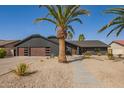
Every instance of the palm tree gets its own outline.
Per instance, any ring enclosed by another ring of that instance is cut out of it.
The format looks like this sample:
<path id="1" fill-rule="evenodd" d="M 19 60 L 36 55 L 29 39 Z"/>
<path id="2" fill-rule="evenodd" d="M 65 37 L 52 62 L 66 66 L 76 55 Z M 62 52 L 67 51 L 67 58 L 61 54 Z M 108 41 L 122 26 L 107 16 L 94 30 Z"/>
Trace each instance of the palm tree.
<path id="1" fill-rule="evenodd" d="M 123 31 L 124 27 L 124 8 L 111 8 L 113 9 L 106 10 L 105 13 L 110 14 L 116 14 L 117 16 L 113 19 L 106 25 L 101 28 L 98 32 L 102 32 L 108 28 L 113 27 L 113 29 L 107 34 L 107 38 L 112 32 L 115 32 L 117 37 L 118 36 L 119 36 L 122 31 Z"/>
<path id="2" fill-rule="evenodd" d="M 62 6 L 60 5 L 48 5 L 44 6 L 39 6 L 41 7 L 45 7 L 48 11 L 48 15 L 47 13 L 46 17 L 42 18 L 38 18 L 34 21 L 37 22 L 48 21 L 54 24 L 56 27 L 55 29 L 57 33 L 57 37 L 59 40 L 59 55 L 58 59 L 59 57 L 58 61 L 61 62 L 67 62 L 66 56 L 65 53 L 66 52 L 65 49 L 65 40 L 67 37 L 67 31 L 70 30 L 73 34 L 74 32 L 74 30 L 72 26 L 71 25 L 72 22 L 77 22 L 82 23 L 81 19 L 78 17 L 81 15 L 87 15 L 90 13 L 86 10 L 80 9 L 80 6 L 78 5 Z"/>
<path id="3" fill-rule="evenodd" d="M 85 38 L 84 34 L 80 34 L 78 40 L 79 41 L 84 41 L 85 39 Z"/>

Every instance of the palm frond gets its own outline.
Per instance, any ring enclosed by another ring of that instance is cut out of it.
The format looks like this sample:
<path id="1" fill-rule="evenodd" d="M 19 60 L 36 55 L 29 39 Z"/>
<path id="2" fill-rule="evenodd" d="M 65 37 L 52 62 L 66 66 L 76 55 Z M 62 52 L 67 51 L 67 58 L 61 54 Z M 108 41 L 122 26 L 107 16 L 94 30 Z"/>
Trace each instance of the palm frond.
<path id="1" fill-rule="evenodd" d="M 69 10 L 71 11 L 67 13 L 66 20 L 70 20 L 69 19 L 78 8 L 79 10 L 80 5 L 74 5 L 76 6 Z"/>
<path id="2" fill-rule="evenodd" d="M 72 15 L 72 17 L 76 17 L 82 15 L 89 15 L 90 14 L 89 11 L 81 9 L 77 11 Z"/>
<path id="3" fill-rule="evenodd" d="M 119 14 L 120 15 L 124 14 L 124 8 L 114 8 L 106 10 L 103 12 L 108 13 Z"/>
<path id="4" fill-rule="evenodd" d="M 40 7 L 44 7 L 48 10 L 48 14 L 43 18 L 38 18 L 34 21 L 37 22 L 41 22 L 45 20 L 50 22 L 56 25 L 55 32 L 57 29 L 58 28 L 62 28 L 62 29 L 67 31 L 70 30 L 73 34 L 74 32 L 74 31 L 73 27 L 69 24 L 73 22 L 78 22 L 82 24 L 82 22 L 80 18 L 78 17 L 81 15 L 87 15 L 90 13 L 86 10 L 80 9 L 80 5 L 66 5 L 68 6 L 64 5 L 65 6 L 57 5 L 42 5 L 38 7 L 42 8 Z"/>
<path id="5" fill-rule="evenodd" d="M 108 24 L 104 26 L 98 31 L 98 33 L 102 32 L 108 28 Z"/>
<path id="6" fill-rule="evenodd" d="M 67 37 L 68 39 L 72 39 L 73 37 L 73 33 L 70 31 L 67 32 Z"/>
<path id="7" fill-rule="evenodd" d="M 113 21 L 118 20 L 116 19 L 118 18 L 114 19 L 109 23 L 101 28 L 98 32 L 98 33 L 102 32 L 108 28 L 112 26 L 120 24 L 120 25 L 124 24 L 124 23 L 119 21 L 115 22 Z"/>
<path id="8" fill-rule="evenodd" d="M 68 5 L 66 6 L 65 7 L 64 11 L 64 15 L 67 19 L 67 17 L 71 11 L 75 6 L 76 5 Z"/>
<path id="9" fill-rule="evenodd" d="M 56 25 L 58 24 L 53 20 L 48 18 L 36 18 L 34 21 L 34 23 L 45 21 L 48 21 Z"/>
<path id="10" fill-rule="evenodd" d="M 63 9 L 61 5 L 56 5 L 57 9 L 58 13 L 57 11 L 58 19 L 61 21 L 59 21 L 62 26 L 64 26 L 64 20 L 63 13 Z"/>
<path id="11" fill-rule="evenodd" d="M 120 28 L 122 26 L 120 25 L 117 26 L 110 31 L 107 35 L 107 37 L 114 31 Z"/>
<path id="12" fill-rule="evenodd" d="M 58 20 L 59 24 L 61 22 L 59 18 L 58 17 L 57 12 L 54 6 L 52 5 L 43 5 L 43 7 L 47 8 L 49 12 L 50 15 L 56 19 L 57 22 Z"/>
<path id="13" fill-rule="evenodd" d="M 71 30 L 70 31 L 74 34 L 75 34 L 73 27 L 70 25 L 68 25 L 67 28 Z"/>
<path id="14" fill-rule="evenodd" d="M 81 19 L 77 18 L 75 18 L 70 20 L 66 23 L 68 24 L 74 22 L 78 22 L 82 24 L 83 22 L 82 23 Z"/>
<path id="15" fill-rule="evenodd" d="M 117 31 L 116 36 L 118 37 L 124 28 L 124 26 L 123 26 Z"/>

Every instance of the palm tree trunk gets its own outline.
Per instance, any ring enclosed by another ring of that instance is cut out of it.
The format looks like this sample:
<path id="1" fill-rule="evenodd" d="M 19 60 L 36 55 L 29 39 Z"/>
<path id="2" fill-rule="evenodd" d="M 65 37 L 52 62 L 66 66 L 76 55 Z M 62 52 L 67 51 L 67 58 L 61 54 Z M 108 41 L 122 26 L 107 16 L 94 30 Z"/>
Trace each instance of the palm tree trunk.
<path id="1" fill-rule="evenodd" d="M 59 39 L 59 57 L 58 61 L 61 62 L 67 62 L 66 55 L 65 44 L 65 40 L 66 39 L 63 38 Z"/>

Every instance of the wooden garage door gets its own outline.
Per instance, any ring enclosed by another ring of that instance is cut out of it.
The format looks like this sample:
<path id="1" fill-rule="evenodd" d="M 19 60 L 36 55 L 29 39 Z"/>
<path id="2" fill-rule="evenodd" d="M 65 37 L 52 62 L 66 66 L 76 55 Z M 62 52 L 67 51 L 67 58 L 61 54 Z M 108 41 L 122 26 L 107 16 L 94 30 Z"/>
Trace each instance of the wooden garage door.
<path id="1" fill-rule="evenodd" d="M 20 48 L 18 49 L 19 51 L 18 50 L 19 56 L 24 56 L 24 48 Z"/>
<path id="2" fill-rule="evenodd" d="M 45 56 L 46 55 L 45 52 L 45 48 L 31 48 L 31 49 L 30 53 L 31 51 L 31 56 Z"/>

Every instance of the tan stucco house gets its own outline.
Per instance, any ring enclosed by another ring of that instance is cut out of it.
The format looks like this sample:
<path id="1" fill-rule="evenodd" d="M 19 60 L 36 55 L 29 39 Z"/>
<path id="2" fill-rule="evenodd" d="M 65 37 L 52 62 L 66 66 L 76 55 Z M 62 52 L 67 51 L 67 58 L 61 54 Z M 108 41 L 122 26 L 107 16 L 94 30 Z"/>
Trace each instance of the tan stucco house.
<path id="1" fill-rule="evenodd" d="M 117 40 L 112 42 L 111 41 L 110 46 L 114 55 L 116 55 L 120 54 L 124 55 L 124 40 Z"/>

